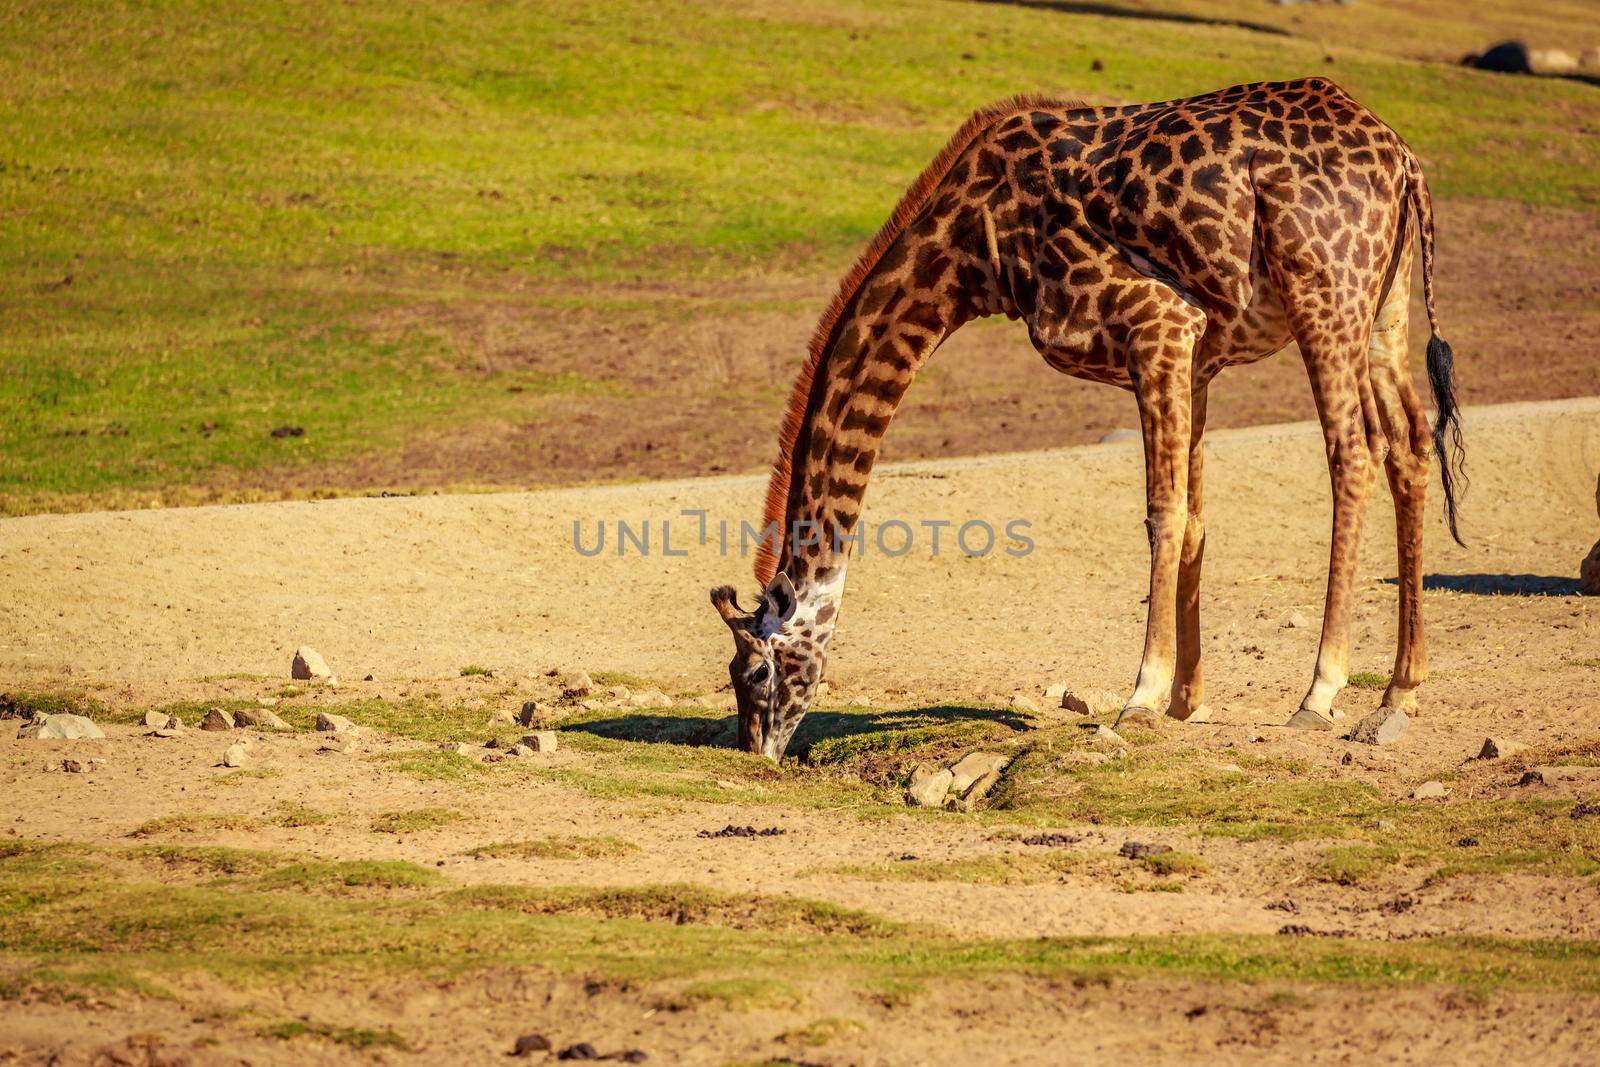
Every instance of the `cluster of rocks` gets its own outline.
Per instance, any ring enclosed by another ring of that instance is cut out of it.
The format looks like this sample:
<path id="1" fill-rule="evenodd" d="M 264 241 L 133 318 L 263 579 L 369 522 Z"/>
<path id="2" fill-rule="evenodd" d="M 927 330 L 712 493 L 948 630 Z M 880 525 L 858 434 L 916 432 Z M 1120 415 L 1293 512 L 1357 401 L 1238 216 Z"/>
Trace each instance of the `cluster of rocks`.
<path id="1" fill-rule="evenodd" d="M 590 1042 L 577 1042 L 562 1049 L 555 1056 L 556 1060 L 571 1061 L 613 1061 L 634 1064 L 646 1062 L 649 1056 L 641 1049 L 630 1049 L 601 1054 Z M 526 1057 L 550 1052 L 555 1048 L 549 1038 L 540 1033 L 530 1033 L 517 1037 L 508 1055 L 514 1057 Z"/>
<path id="2" fill-rule="evenodd" d="M 526 757 L 539 753 L 552 753 L 558 749 L 557 733 L 552 730 L 536 730 L 522 736 L 519 742 L 508 745 L 502 744 L 498 738 L 491 738 L 480 747 L 463 742 L 448 742 L 440 744 L 439 749 L 470 757 L 475 757 L 486 763 L 494 763 Z"/>
<path id="3" fill-rule="evenodd" d="M 953 764 L 942 768 L 920 763 L 912 773 L 906 793 L 907 802 L 913 806 L 932 807 L 947 807 L 960 810 L 972 810 L 992 789 L 1011 760 L 1002 753 L 978 751 L 969 753 Z"/>
<path id="4" fill-rule="evenodd" d="M 1051 711 L 1060 710 L 1081 716 L 1118 709 L 1122 705 L 1119 695 L 1109 690 L 1075 690 L 1064 683 L 1054 683 L 1042 691 L 1042 707 Z M 1008 702 L 1011 707 L 1023 711 L 1036 714 L 1041 711 L 1041 701 L 1026 693 L 1016 693 L 1011 696 Z"/>

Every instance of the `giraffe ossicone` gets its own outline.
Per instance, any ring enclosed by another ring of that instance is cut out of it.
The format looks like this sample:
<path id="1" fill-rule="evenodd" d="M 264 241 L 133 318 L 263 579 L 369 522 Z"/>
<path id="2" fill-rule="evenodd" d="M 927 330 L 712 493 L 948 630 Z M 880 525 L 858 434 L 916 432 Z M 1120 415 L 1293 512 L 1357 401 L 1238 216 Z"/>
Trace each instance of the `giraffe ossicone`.
<path id="1" fill-rule="evenodd" d="M 1139 673 L 1119 723 L 1203 718 L 1198 593 L 1204 546 L 1202 452 L 1208 384 L 1225 367 L 1258 361 L 1296 340 L 1307 368 L 1327 447 L 1335 522 L 1321 640 L 1311 685 L 1290 725 L 1325 726 L 1347 677 L 1354 564 L 1375 467 L 1382 462 L 1396 504 L 1400 638 L 1384 705 L 1411 711 L 1426 669 L 1420 598 L 1424 499 L 1430 452 L 1438 454 L 1450 532 L 1456 535 L 1460 445 L 1450 348 L 1439 337 L 1433 296 L 1433 208 L 1419 163 L 1399 135 L 1331 82 L 1315 79 L 1238 86 L 1173 102 L 1104 107 L 1022 96 L 972 115 L 912 186 L 846 277 L 818 323 L 780 429 L 779 455 L 768 487 L 764 526 L 822 534 L 763 543 L 755 567 L 763 591 L 754 610 L 744 611 L 728 586 L 711 593 L 736 642 L 729 676 L 739 704 L 739 746 L 780 759 L 816 693 L 842 598 L 845 572 L 871 472 L 890 421 L 916 373 L 949 335 L 969 320 L 999 314 L 1023 321 L 1043 359 L 1066 374 L 1131 390 L 1137 402 L 1144 444 L 1151 565 L 1146 639 Z M 1413 243 L 1419 244 L 1428 324 L 1427 365 L 1438 415 L 1430 427 L 1410 376 L 1406 339 Z"/>

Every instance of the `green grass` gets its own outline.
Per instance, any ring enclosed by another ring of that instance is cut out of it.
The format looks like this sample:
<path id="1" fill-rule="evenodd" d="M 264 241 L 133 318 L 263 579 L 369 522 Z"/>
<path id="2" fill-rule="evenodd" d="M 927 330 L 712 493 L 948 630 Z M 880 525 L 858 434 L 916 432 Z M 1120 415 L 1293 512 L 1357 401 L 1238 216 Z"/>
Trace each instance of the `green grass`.
<path id="1" fill-rule="evenodd" d="M 132 831 L 132 836 L 145 837 L 175 834 L 229 832 L 251 832 L 261 829 L 261 821 L 248 815 L 228 813 L 175 813 L 146 821 Z"/>
<path id="2" fill-rule="evenodd" d="M 670 290 L 686 282 L 837 272 L 971 108 L 1027 88 L 1114 99 L 1166 99 L 1252 79 L 1331 74 L 1399 129 L 1426 159 L 1437 194 L 1594 208 L 1600 151 L 1591 135 L 1600 107 L 1592 87 L 1551 79 L 1514 79 L 1334 45 L 1335 66 L 1321 40 L 995 4 L 823 1 L 800 8 L 628 0 L 547 5 L 424 2 L 413 5 L 272 0 L 237 11 L 189 0 L 60 4 L 21 0 L 0 13 L 0 197 L 7 210 L 0 246 L 0 511 L 209 499 L 251 471 L 292 471 L 393 448 L 417 431 L 557 419 L 567 397 L 624 394 L 629 384 L 552 371 L 526 359 L 486 356 L 471 325 L 494 313 L 558 320 L 580 307 L 619 316 L 685 317 L 757 313 L 773 299 L 764 293 L 701 299 Z"/>
<path id="3" fill-rule="evenodd" d="M 290 1020 L 261 1027 L 258 1031 L 259 1036 L 284 1041 L 310 1037 L 361 1050 L 392 1049 L 399 1051 L 410 1051 L 410 1043 L 390 1029 L 377 1030 L 336 1026 L 331 1024 L 306 1020 Z"/>
<path id="4" fill-rule="evenodd" d="M 432 807 L 380 814 L 372 819 L 371 828 L 374 833 L 405 834 L 437 829 L 453 823 L 465 820 L 467 816 L 452 809 Z"/>
<path id="5" fill-rule="evenodd" d="M 486 668 L 474 665 L 470 665 L 461 668 L 459 674 L 463 677 L 475 676 L 488 677 L 492 677 L 493 672 Z"/>
<path id="6" fill-rule="evenodd" d="M 1382 690 L 1388 686 L 1390 679 L 1389 675 L 1372 672 L 1355 672 L 1349 676 L 1348 683 L 1351 687 L 1372 690 Z"/>
<path id="7" fill-rule="evenodd" d="M 564 835 L 529 841 L 498 842 L 475 847 L 463 854 L 476 858 L 558 859 L 563 860 L 620 858 L 638 851 L 638 846 L 615 837 L 603 836 Z"/>

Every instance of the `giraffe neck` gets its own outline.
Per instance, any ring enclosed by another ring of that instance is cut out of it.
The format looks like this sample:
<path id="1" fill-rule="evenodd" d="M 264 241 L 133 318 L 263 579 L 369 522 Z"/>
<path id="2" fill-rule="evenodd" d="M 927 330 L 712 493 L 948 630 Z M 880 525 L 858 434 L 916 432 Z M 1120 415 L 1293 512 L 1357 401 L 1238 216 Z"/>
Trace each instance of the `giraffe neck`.
<path id="1" fill-rule="evenodd" d="M 795 444 L 780 566 L 795 585 L 799 607 L 795 621 L 825 639 L 831 632 L 852 547 L 862 533 L 860 523 L 866 488 L 888 426 L 916 373 L 950 333 L 971 318 L 991 311 L 993 285 L 986 255 L 980 261 L 944 241 L 938 220 L 925 219 L 918 232 L 903 234 L 904 255 L 891 255 L 861 283 L 856 300 L 839 322 L 834 341 L 811 392 L 803 428 Z M 978 285 L 960 283 L 962 277 L 982 280 Z M 957 271 L 957 262 L 975 269 Z"/>

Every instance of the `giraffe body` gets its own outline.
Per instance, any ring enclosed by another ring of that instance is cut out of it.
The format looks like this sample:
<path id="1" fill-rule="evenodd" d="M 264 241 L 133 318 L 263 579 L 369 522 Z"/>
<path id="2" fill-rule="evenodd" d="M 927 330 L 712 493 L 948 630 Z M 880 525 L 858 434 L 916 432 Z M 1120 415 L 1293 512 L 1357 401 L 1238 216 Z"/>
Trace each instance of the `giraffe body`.
<path id="1" fill-rule="evenodd" d="M 1396 133 L 1329 81 L 1310 80 L 1241 86 L 1175 102 L 1097 108 L 1025 97 L 974 116 L 920 178 L 851 273 L 820 323 L 784 426 L 766 514 L 783 538 L 757 561 L 757 579 L 769 583 L 756 612 L 742 612 L 726 587 L 712 594 L 739 648 L 729 672 L 740 700 L 743 747 L 779 757 L 810 702 L 836 619 L 852 532 L 887 424 L 917 371 L 952 331 L 971 319 L 1000 313 L 1023 322 L 1044 359 L 1063 373 L 1132 390 L 1138 402 L 1145 448 L 1151 579 L 1145 657 L 1120 723 L 1194 718 L 1203 704 L 1197 593 L 1204 545 L 1201 469 L 1207 385 L 1223 368 L 1260 359 L 1298 340 L 1323 427 L 1334 493 L 1333 543 L 1321 646 L 1311 688 L 1290 724 L 1324 728 L 1347 672 L 1350 587 L 1375 454 L 1381 456 L 1395 497 L 1400 546 L 1401 637 L 1386 705 L 1411 709 L 1426 672 L 1420 613 L 1422 506 L 1431 436 L 1406 365 L 1406 316 L 1412 237 L 1420 236 L 1430 324 L 1433 318 L 1431 206 L 1417 160 Z M 1449 351 L 1434 333 L 1428 363 L 1441 413 L 1431 440 L 1440 449 L 1454 412 Z M 1450 467 L 1441 465 L 1454 533 Z"/>

